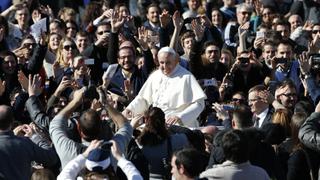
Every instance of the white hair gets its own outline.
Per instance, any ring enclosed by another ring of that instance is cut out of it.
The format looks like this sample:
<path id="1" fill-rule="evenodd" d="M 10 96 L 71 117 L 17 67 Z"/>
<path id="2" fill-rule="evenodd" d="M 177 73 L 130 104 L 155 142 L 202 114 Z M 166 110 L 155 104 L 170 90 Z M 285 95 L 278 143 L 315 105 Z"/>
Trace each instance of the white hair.
<path id="1" fill-rule="evenodd" d="M 167 46 L 162 48 L 158 51 L 158 56 L 162 53 L 168 53 L 168 54 L 173 56 L 175 59 L 177 56 L 177 54 L 173 48 Z"/>

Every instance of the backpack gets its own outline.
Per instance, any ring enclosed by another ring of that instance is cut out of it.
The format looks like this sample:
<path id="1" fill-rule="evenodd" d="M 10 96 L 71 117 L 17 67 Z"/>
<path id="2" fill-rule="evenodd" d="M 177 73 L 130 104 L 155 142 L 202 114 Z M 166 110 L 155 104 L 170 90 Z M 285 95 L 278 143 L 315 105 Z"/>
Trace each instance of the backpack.
<path id="1" fill-rule="evenodd" d="M 129 143 L 127 148 L 126 159 L 132 162 L 139 171 L 143 179 L 149 179 L 149 164 L 147 159 L 144 155 L 141 149 L 140 149 L 135 141 L 136 140 L 132 138 Z"/>

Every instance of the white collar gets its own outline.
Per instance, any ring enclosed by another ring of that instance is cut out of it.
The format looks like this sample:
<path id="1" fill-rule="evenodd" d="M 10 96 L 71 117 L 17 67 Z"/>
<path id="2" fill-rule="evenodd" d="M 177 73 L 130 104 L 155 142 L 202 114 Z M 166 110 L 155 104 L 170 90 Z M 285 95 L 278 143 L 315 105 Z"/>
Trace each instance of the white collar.
<path id="1" fill-rule="evenodd" d="M 258 115 L 256 115 L 259 119 L 258 123 L 259 121 L 259 126 L 260 128 L 262 124 L 268 113 L 269 109 L 270 108 L 266 108 L 265 110 Z"/>

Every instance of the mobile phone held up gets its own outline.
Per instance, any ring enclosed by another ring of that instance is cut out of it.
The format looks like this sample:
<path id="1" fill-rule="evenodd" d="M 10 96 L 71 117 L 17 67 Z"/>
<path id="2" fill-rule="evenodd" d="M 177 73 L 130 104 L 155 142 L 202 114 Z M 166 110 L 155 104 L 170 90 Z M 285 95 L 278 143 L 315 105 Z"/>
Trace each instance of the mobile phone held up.
<path id="1" fill-rule="evenodd" d="M 204 85 L 205 87 L 212 86 L 217 87 L 218 86 L 217 83 L 216 79 L 212 78 L 213 79 L 205 79 L 204 81 Z"/>

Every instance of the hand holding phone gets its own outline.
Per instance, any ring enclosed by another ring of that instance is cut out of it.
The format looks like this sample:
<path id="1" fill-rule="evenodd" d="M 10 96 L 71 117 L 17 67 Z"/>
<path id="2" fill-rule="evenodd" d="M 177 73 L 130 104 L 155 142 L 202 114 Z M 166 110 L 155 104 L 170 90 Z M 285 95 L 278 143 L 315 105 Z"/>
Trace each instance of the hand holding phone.
<path id="1" fill-rule="evenodd" d="M 213 79 L 205 79 L 204 81 L 204 85 L 205 87 L 212 86 L 217 87 L 218 86 L 217 82 L 215 78 L 211 78 Z"/>

